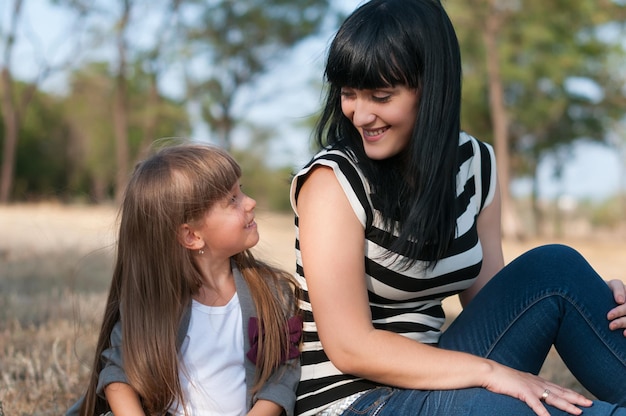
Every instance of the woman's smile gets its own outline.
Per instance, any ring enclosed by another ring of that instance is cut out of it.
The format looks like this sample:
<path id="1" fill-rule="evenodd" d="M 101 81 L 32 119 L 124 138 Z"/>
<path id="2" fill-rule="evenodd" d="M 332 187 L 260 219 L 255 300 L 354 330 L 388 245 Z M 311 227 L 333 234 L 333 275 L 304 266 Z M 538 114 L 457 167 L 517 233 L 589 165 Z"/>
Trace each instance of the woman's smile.
<path id="1" fill-rule="evenodd" d="M 386 127 L 375 129 L 362 129 L 363 136 L 365 140 L 371 141 L 375 141 L 381 138 L 381 137 L 389 128 L 387 125 Z"/>

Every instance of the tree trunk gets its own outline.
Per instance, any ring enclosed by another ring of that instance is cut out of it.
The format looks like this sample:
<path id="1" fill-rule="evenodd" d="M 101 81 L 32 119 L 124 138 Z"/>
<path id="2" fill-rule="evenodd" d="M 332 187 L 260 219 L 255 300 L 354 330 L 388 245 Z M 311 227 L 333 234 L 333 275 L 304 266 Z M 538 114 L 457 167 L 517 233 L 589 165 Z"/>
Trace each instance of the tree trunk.
<path id="1" fill-rule="evenodd" d="M 19 124 L 17 112 L 14 101 L 12 98 L 12 80 L 9 69 L 5 67 L 2 71 L 2 116 L 4 124 L 4 137 L 0 187 L 0 203 L 4 204 L 9 202 L 13 186 L 15 169 L 15 160 L 18 136 Z"/>
<path id="2" fill-rule="evenodd" d="M 4 137 L 2 163 L 0 170 L 0 203 L 4 204 L 9 202 L 13 186 L 15 171 L 15 162 L 17 145 L 19 130 L 19 119 L 17 105 L 13 96 L 13 80 L 10 70 L 12 53 L 16 34 L 17 22 L 22 9 L 23 0 L 17 0 L 14 4 L 11 20 L 9 32 L 5 35 L 7 39 L 4 52 L 4 66 L 1 71 L 1 85 L 0 85 L 2 96 L 1 106 L 4 125 Z"/>
<path id="3" fill-rule="evenodd" d="M 147 103 L 145 108 L 142 138 L 138 156 L 138 160 L 142 160 L 149 154 L 152 143 L 157 139 L 156 134 L 156 129 L 160 108 L 161 99 L 158 91 L 157 78 L 157 73 L 150 73 L 150 85 Z"/>
<path id="4" fill-rule="evenodd" d="M 532 189 L 531 200 L 532 209 L 534 222 L 534 235 L 539 236 L 544 236 L 545 224 L 545 217 L 544 212 L 540 206 L 539 191 L 538 166 L 538 158 L 536 163 L 533 167 Z"/>
<path id="5" fill-rule="evenodd" d="M 502 229 L 503 237 L 519 239 L 522 235 L 520 220 L 516 212 L 510 190 L 510 161 L 508 131 L 509 123 L 504 101 L 504 92 L 500 69 L 499 53 L 497 43 L 497 36 L 503 20 L 500 14 L 491 7 L 486 20 L 483 33 L 486 54 L 490 108 L 492 116 L 492 123 L 494 134 L 494 145 L 497 162 L 497 171 L 500 186 L 502 205 Z"/>
<path id="6" fill-rule="evenodd" d="M 126 69 L 127 71 L 126 53 L 125 32 L 129 23 L 131 5 L 129 1 L 125 0 L 123 14 L 120 21 L 117 37 L 118 58 L 119 60 L 116 81 L 116 86 L 114 106 L 114 127 L 116 148 L 115 149 L 117 169 L 116 174 L 116 178 L 115 199 L 117 203 L 121 202 L 128 179 L 129 162 L 130 158 L 129 152 L 128 133 L 128 119 L 127 90 Z"/>

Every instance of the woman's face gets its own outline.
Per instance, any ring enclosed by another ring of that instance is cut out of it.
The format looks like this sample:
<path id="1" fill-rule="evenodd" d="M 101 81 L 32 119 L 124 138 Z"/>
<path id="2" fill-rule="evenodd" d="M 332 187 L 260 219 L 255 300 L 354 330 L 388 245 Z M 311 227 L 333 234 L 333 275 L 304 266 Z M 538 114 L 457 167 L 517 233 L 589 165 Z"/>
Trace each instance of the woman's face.
<path id="1" fill-rule="evenodd" d="M 345 87 L 341 89 L 341 106 L 343 114 L 349 119 L 361 135 L 365 151 L 368 157 L 375 160 L 382 160 L 399 154 L 407 145 L 411 138 L 417 116 L 420 96 L 418 91 L 404 86 L 397 86 L 388 88 L 372 89 L 358 89 Z"/>

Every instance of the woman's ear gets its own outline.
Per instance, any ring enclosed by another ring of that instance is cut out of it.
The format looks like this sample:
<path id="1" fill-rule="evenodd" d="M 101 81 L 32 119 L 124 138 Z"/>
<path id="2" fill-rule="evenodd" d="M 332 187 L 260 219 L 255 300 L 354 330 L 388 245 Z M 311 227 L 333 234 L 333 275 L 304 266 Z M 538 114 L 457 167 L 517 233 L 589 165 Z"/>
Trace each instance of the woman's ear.
<path id="1" fill-rule="evenodd" d="M 177 235 L 178 241 L 183 247 L 192 250 L 199 250 L 205 246 L 203 239 L 194 230 L 188 223 L 186 223 L 179 226 Z"/>

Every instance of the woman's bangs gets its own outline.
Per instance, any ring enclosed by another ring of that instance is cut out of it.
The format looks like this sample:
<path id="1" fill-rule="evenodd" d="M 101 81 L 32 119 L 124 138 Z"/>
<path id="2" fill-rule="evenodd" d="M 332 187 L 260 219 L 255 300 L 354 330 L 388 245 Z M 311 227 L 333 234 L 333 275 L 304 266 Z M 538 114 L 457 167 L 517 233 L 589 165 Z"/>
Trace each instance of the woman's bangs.
<path id="1" fill-rule="evenodd" d="M 372 89 L 385 88 L 407 84 L 407 80 L 402 69 L 397 66 L 397 60 L 393 58 L 389 47 L 377 45 L 373 48 L 362 45 L 355 45 L 351 48 L 344 48 L 335 52 L 332 59 L 328 62 L 326 74 L 328 80 L 332 85 L 360 89 Z"/>

